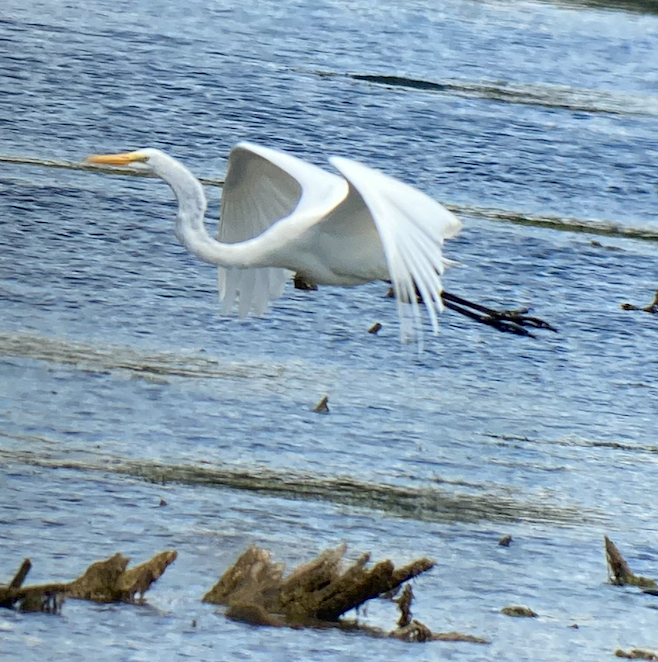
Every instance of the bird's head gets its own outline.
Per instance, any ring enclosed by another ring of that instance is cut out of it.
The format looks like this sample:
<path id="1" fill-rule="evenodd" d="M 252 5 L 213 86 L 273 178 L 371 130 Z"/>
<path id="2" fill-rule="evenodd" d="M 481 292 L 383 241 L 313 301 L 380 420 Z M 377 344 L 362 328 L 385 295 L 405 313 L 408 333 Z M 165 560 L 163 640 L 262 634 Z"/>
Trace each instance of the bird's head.
<path id="1" fill-rule="evenodd" d="M 179 162 L 158 149 L 146 148 L 131 152 L 111 154 L 92 155 L 85 158 L 83 163 L 99 166 L 122 167 L 131 169 L 135 175 L 159 177 L 167 183 L 173 190 L 179 202 L 179 210 L 184 206 L 187 213 L 202 217 L 206 207 L 206 199 L 201 184 L 188 169 Z"/>
<path id="2" fill-rule="evenodd" d="M 123 153 L 94 155 L 89 156 L 84 159 L 85 163 L 100 165 L 106 165 L 124 167 L 134 167 L 137 169 L 146 169 L 151 170 L 157 173 L 159 169 L 172 159 L 159 150 L 151 148 L 146 148 L 136 151 Z"/>

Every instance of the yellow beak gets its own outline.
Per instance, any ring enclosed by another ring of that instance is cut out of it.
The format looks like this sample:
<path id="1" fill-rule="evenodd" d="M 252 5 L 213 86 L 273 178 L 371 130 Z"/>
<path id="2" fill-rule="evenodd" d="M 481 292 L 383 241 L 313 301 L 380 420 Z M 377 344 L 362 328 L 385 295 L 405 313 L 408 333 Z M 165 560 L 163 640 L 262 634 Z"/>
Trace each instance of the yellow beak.
<path id="1" fill-rule="evenodd" d="M 135 162 L 145 162 L 148 158 L 138 152 L 130 152 L 126 153 L 99 155 L 92 155 L 85 158 L 83 162 L 94 164 L 104 165 L 125 166 Z"/>

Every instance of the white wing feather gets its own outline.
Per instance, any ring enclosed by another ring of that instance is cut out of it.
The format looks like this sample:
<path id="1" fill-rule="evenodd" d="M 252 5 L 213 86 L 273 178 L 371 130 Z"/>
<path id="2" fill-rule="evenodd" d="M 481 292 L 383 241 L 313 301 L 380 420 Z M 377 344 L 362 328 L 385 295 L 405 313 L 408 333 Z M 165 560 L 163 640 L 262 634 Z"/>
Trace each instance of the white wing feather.
<path id="1" fill-rule="evenodd" d="M 288 154 L 242 141 L 236 145 L 230 153 L 227 173 L 222 194 L 218 240 L 227 243 L 243 242 L 260 235 L 277 222 L 296 213 L 326 208 L 327 212 L 346 195 L 347 187 L 343 179 Z M 244 318 L 252 309 L 258 316 L 264 312 L 269 301 L 279 297 L 293 272 L 281 268 L 229 269 L 219 267 L 218 272 L 219 295 L 225 312 L 230 313 L 237 299 L 239 316 Z"/>
<path id="2" fill-rule="evenodd" d="M 351 185 L 349 196 L 358 195 L 368 207 L 379 234 L 397 301 L 403 339 L 408 331 L 405 322 L 409 320 L 408 310 L 410 305 L 414 324 L 418 329 L 420 315 L 416 292 L 416 287 L 422 297 L 435 333 L 438 333 L 438 314 L 443 309 L 441 276 L 444 270 L 443 245 L 444 239 L 454 237 L 462 227 L 461 221 L 442 205 L 426 194 L 402 182 L 354 161 L 339 157 L 333 157 L 329 160 L 345 177 Z"/>

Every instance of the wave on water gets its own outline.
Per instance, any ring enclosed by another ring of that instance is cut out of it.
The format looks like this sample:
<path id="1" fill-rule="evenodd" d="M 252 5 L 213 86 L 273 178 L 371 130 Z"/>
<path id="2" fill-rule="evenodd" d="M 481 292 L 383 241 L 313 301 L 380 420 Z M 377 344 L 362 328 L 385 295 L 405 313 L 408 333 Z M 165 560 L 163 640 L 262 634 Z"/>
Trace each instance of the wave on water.
<path id="1" fill-rule="evenodd" d="M 516 444 L 534 446 L 539 443 L 543 446 L 551 445 L 556 446 L 563 446 L 573 448 L 596 448 L 607 449 L 621 453 L 646 454 L 650 456 L 658 455 L 658 447 L 651 444 L 632 443 L 584 438 L 577 436 L 570 436 L 554 439 L 535 439 L 524 436 L 492 434 L 484 435 L 496 440 L 501 445 Z M 638 388 L 658 389 L 656 385 L 640 383 L 619 383 L 615 385 L 632 386 Z"/>
<path id="2" fill-rule="evenodd" d="M 562 231 L 588 233 L 600 235 L 630 238 L 652 241 L 658 241 L 658 228 L 647 226 L 637 226 L 596 219 L 581 219 L 548 215 L 530 215 L 515 211 L 502 210 L 471 205 L 463 205 L 444 203 L 449 210 L 459 215 L 468 215 L 494 221 L 549 228 Z M 22 165 L 59 168 L 125 176 L 154 177 L 151 172 L 119 167 L 106 167 L 62 160 L 39 159 L 34 157 L 0 154 L 0 162 Z M 207 186 L 222 187 L 224 179 L 218 178 L 200 178 L 201 183 Z"/>
<path id="3" fill-rule="evenodd" d="M 145 169 L 141 170 L 135 168 L 115 166 L 106 166 L 65 160 L 45 159 L 20 155 L 14 155 L 0 154 L 0 163 L 34 166 L 49 168 L 55 168 L 125 176 L 159 179 L 159 177 L 150 171 Z M 198 178 L 202 184 L 210 186 L 223 186 L 223 179 L 207 178 Z"/>
<path id="4" fill-rule="evenodd" d="M 502 81 L 482 82 L 473 82 L 454 80 L 435 82 L 395 75 L 387 75 L 347 73 L 348 78 L 373 84 L 427 91 L 471 98 L 480 98 L 499 102 L 556 108 L 579 112 L 612 114 L 617 115 L 641 115 L 658 116 L 658 98 L 651 96 L 629 95 L 607 91 L 580 89 L 563 86 L 520 84 Z M 316 72 L 322 76 L 338 76 L 344 74 L 333 74 L 329 72 Z"/>
<path id="5" fill-rule="evenodd" d="M 361 481 L 350 476 L 335 476 L 276 470 L 256 465 L 235 467 L 227 465 L 205 466 L 164 464 L 144 458 L 133 460 L 110 456 L 101 456 L 96 453 L 88 459 L 71 459 L 59 457 L 47 452 L 34 452 L 23 450 L 0 449 L 0 457 L 2 461 L 46 468 L 119 474 L 158 484 L 173 483 L 254 492 L 269 496 L 329 502 L 383 512 L 391 516 L 429 522 L 448 521 L 468 522 L 485 521 L 526 521 L 570 525 L 601 518 L 600 513 L 586 512 L 575 506 L 558 506 L 542 501 L 526 501 L 509 496 L 507 488 L 497 491 L 488 486 L 475 493 L 472 485 L 460 492 L 434 487 L 417 487 Z M 36 441 L 52 443 L 48 440 L 33 437 L 22 441 Z M 0 436 L 16 440 L 16 436 L 0 431 Z"/>
<path id="6" fill-rule="evenodd" d="M 655 0 L 543 0 L 548 3 L 571 9 L 587 8 L 608 10 L 613 11 L 622 11 L 638 13 L 658 14 L 658 2 Z"/>
<path id="7" fill-rule="evenodd" d="M 257 364 L 233 363 L 229 362 L 223 363 L 215 359 L 195 353 L 175 353 L 137 351 L 127 347 L 103 346 L 93 346 L 41 335 L 0 333 L 0 356 L 9 356 L 72 365 L 87 370 L 103 372 L 113 370 L 125 370 L 141 376 L 208 378 L 252 378 L 256 377 L 274 379 L 279 378 L 285 370 L 284 366 Z"/>
<path id="8" fill-rule="evenodd" d="M 651 241 L 658 241 L 658 228 L 646 226 L 632 226 L 612 221 L 589 219 L 582 219 L 545 215 L 530 215 L 509 211 L 466 205 L 445 205 L 452 211 L 460 215 L 469 215 L 495 221 L 506 222 L 515 224 L 549 228 L 561 231 L 587 233 L 599 235 L 630 238 Z"/>

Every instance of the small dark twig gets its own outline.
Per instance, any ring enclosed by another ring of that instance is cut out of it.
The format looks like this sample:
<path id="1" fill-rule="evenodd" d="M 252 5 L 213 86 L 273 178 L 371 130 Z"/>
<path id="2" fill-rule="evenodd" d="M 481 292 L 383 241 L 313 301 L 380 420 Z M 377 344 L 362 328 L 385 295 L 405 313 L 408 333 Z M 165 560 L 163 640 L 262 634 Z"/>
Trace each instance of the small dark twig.
<path id="1" fill-rule="evenodd" d="M 401 595 L 393 601 L 397 603 L 400 612 L 400 616 L 397 624 L 399 628 L 403 628 L 407 626 L 411 623 L 412 619 L 411 605 L 413 600 L 413 592 L 411 587 L 409 584 L 405 584 Z"/>

